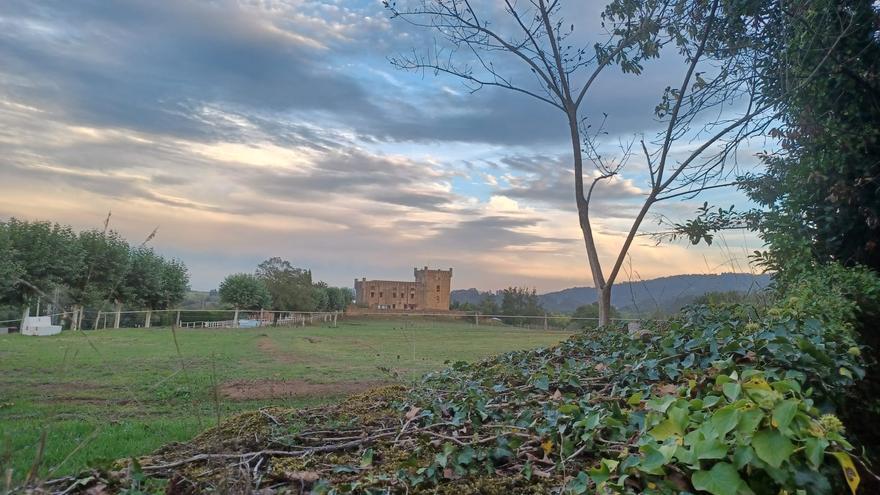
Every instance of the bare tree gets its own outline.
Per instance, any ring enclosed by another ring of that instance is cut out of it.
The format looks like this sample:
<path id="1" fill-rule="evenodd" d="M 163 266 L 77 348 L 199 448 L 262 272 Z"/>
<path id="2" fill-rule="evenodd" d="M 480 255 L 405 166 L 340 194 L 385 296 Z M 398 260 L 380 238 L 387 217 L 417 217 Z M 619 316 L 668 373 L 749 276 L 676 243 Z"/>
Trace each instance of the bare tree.
<path id="1" fill-rule="evenodd" d="M 566 21 L 561 0 L 503 0 L 503 11 L 491 15 L 495 1 L 479 10 L 471 0 L 419 0 L 413 6 L 401 7 L 387 0 L 385 5 L 393 17 L 434 32 L 435 46 L 426 52 L 413 51 L 390 60 L 397 68 L 448 74 L 462 79 L 474 92 L 488 85 L 518 92 L 553 106 L 565 115 L 572 145 L 575 199 L 589 267 L 598 293 L 601 325 L 609 323 L 612 291 L 630 248 L 651 208 L 664 200 L 692 198 L 705 190 L 729 186 L 732 167 L 727 163 L 742 142 L 766 130 L 772 119 L 773 100 L 762 89 L 758 71 L 773 69 L 762 65 L 761 50 L 768 47 L 750 42 L 772 12 L 745 12 L 737 2 L 724 2 L 726 8 L 741 9 L 733 15 L 723 11 L 719 0 L 709 2 L 694 0 L 613 0 L 602 13 L 603 42 L 579 46 L 573 37 L 575 25 Z M 584 98 L 604 69 L 618 65 L 624 72 L 640 74 L 644 60 L 657 57 L 665 47 L 678 49 L 669 57 L 682 67 L 679 83 L 667 87 L 655 112 L 663 130 L 650 139 L 640 135 L 610 158 L 600 152 L 602 125 L 592 129 L 583 106 Z M 606 275 L 599 256 L 590 214 L 596 188 L 603 182 L 618 176 L 634 155 L 633 148 L 639 149 L 638 156 L 649 177 L 647 192 Z M 592 164 L 597 171 L 585 185 L 584 162 Z M 532 74 L 523 82 L 515 74 Z M 673 153 L 673 143 L 684 149 Z"/>

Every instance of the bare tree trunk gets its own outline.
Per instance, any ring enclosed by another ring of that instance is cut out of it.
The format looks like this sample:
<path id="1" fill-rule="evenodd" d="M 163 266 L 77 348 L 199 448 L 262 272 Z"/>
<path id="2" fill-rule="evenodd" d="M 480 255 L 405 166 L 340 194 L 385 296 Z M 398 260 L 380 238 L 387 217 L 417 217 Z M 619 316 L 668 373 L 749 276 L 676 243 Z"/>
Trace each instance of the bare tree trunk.
<path id="1" fill-rule="evenodd" d="M 607 287 L 608 297 L 605 297 L 606 285 L 592 232 L 589 215 L 589 202 L 585 192 L 583 180 L 583 160 L 580 133 L 577 118 L 577 111 L 569 112 L 569 122 L 573 155 L 575 178 L 575 194 L 580 226 L 582 231 L 587 257 L 588 264 L 598 296 L 597 300 L 599 308 L 599 326 L 606 326 L 609 322 L 610 308 L 610 287 Z"/>
<path id="2" fill-rule="evenodd" d="M 29 306 L 25 306 L 25 308 L 22 313 L 21 320 L 19 328 L 19 332 L 21 333 L 25 326 L 26 319 L 29 317 L 30 313 L 30 308 Z"/>
<path id="3" fill-rule="evenodd" d="M 113 328 L 118 329 L 120 326 L 121 315 L 122 305 L 121 301 L 117 300 L 116 301 L 116 305 L 114 317 L 114 323 Z"/>
<path id="4" fill-rule="evenodd" d="M 598 290 L 598 294 L 599 320 L 599 326 L 605 326 L 610 323 L 611 311 L 611 290 L 613 286 L 612 284 L 606 284 L 603 288 Z"/>

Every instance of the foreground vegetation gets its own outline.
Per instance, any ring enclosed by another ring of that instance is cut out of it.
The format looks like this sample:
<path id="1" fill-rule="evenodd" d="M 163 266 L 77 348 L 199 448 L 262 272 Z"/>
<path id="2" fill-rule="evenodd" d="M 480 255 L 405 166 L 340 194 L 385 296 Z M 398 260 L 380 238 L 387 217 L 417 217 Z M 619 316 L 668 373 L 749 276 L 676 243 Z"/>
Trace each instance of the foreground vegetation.
<path id="1" fill-rule="evenodd" d="M 861 313 L 857 294 L 876 296 L 880 283 L 873 277 L 832 267 L 818 272 L 764 310 L 747 305 L 693 306 L 670 322 L 630 332 L 622 328 L 585 331 L 554 347 L 512 352 L 472 364 L 458 362 L 411 385 L 378 388 L 337 405 L 295 409 L 265 408 L 239 415 L 185 443 L 171 444 L 149 455 L 50 483 L 55 490 L 102 486 L 110 491 L 133 490 L 174 493 L 233 492 L 342 494 L 347 493 L 445 493 L 468 494 L 538 493 L 710 493 L 716 495 L 800 493 L 876 493 L 878 486 L 865 453 L 876 446 L 858 443 L 858 433 L 870 424 L 877 397 L 859 397 L 857 385 L 865 375 L 866 359 L 854 325 Z"/>
<path id="2" fill-rule="evenodd" d="M 12 467 L 15 479 L 22 479 L 36 458 L 41 432 L 46 431 L 45 457 L 37 474 L 41 477 L 62 475 L 123 457 L 145 454 L 168 442 L 186 440 L 232 414 L 269 405 L 296 407 L 334 402 L 347 395 L 380 384 L 409 382 L 425 372 L 443 367 L 446 360 L 475 360 L 495 353 L 557 343 L 569 334 L 420 320 L 416 321 L 341 321 L 338 327 L 178 330 L 174 336 L 169 328 L 108 330 L 93 332 L 66 332 L 56 337 L 37 338 L 14 335 L 0 335 L 0 468 Z"/>

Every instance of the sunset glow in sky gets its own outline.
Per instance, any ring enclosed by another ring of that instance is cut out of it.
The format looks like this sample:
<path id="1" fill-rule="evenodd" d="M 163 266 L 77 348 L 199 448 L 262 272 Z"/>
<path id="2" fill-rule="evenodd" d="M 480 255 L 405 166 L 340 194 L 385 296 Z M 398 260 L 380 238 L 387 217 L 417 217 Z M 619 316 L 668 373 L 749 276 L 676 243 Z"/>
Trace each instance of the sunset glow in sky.
<path id="1" fill-rule="evenodd" d="M 50 220 L 85 228 L 99 227 L 110 210 L 112 227 L 136 242 L 159 226 L 153 246 L 164 255 L 180 257 L 190 268 L 193 289 L 214 289 L 227 273 L 253 270 L 262 259 L 277 255 L 312 270 L 316 279 L 349 287 L 357 276 L 410 279 L 413 266 L 454 267 L 453 287 L 490 289 L 513 285 L 536 286 L 540 292 L 591 283 L 574 204 L 570 148 L 563 114 L 545 104 L 500 89 L 484 88 L 474 94 L 454 78 L 397 71 L 387 57 L 432 44 L 430 34 L 389 19 L 378 0 L 121 1 L 3 0 L 0 13 L 0 216 Z M 585 102 L 586 115 L 608 114 L 608 147 L 637 135 L 653 136 L 659 127 L 652 112 L 665 86 L 678 84 L 682 65 L 667 57 L 651 63 L 642 76 L 624 75 L 617 68 L 605 72 Z M 761 245 L 754 237 L 737 234 L 710 248 L 679 244 L 656 246 L 647 238 L 637 241 L 622 279 L 645 279 L 674 274 L 749 270 L 745 255 Z M 593 215 L 604 260 L 615 254 L 647 187 L 644 167 L 635 156 L 620 179 L 601 185 Z M 656 211 L 680 219 L 705 200 L 724 206 L 745 201 L 730 190 L 687 202 L 671 202 Z M 594 35 L 602 2 L 588 2 L 570 13 L 586 40 Z M 745 152 L 740 167 L 755 161 Z"/>

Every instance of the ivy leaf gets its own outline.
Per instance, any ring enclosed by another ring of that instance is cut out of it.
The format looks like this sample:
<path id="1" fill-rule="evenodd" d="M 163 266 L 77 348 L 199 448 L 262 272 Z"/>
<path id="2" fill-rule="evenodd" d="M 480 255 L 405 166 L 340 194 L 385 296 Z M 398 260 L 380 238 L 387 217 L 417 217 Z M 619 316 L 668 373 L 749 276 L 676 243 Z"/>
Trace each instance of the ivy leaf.
<path id="1" fill-rule="evenodd" d="M 837 459 L 842 469 L 848 485 L 850 488 L 853 495 L 856 495 L 857 489 L 860 483 L 860 476 L 854 465 L 850 456 L 845 452 L 832 452 L 831 454 Z"/>
<path id="2" fill-rule="evenodd" d="M 734 465 L 737 469 L 741 469 L 747 465 L 754 457 L 754 449 L 750 446 L 740 446 L 737 447 L 733 457 Z"/>
<path id="3" fill-rule="evenodd" d="M 679 424 L 671 419 L 666 419 L 657 425 L 648 432 L 655 440 L 662 442 L 673 436 L 677 436 L 681 437 L 684 434 Z"/>
<path id="4" fill-rule="evenodd" d="M 790 439 L 778 431 L 765 429 L 756 433 L 752 440 L 752 445 L 758 458 L 775 468 L 779 468 L 792 454 L 794 447 Z"/>
<path id="5" fill-rule="evenodd" d="M 551 439 L 546 439 L 545 441 L 541 442 L 541 446 L 545 456 L 549 456 L 549 455 L 552 451 L 554 444 L 553 440 Z"/>
<path id="6" fill-rule="evenodd" d="M 715 495 L 736 495 L 739 493 L 749 493 L 751 492 L 732 464 L 720 462 L 716 464 L 708 471 L 703 470 L 695 472 L 692 476 L 691 480 L 695 489 L 705 491 Z"/>
<path id="7" fill-rule="evenodd" d="M 599 466 L 596 468 L 591 468 L 589 471 L 589 476 L 597 486 L 609 479 L 612 473 L 617 467 L 619 463 L 617 461 L 609 459 L 602 459 Z"/>
<path id="8" fill-rule="evenodd" d="M 677 400 L 677 398 L 671 395 L 667 395 L 660 398 L 650 399 L 652 400 L 647 401 L 647 407 L 660 412 L 664 414 L 671 404 Z"/>
<path id="9" fill-rule="evenodd" d="M 819 469 L 823 462 L 825 451 L 829 444 L 828 440 L 823 438 L 809 437 L 805 442 L 805 452 L 808 461 L 813 469 Z"/>
<path id="10" fill-rule="evenodd" d="M 549 391 L 549 378 L 545 375 L 541 375 L 535 379 L 534 384 L 535 387 L 543 391 Z"/>
<path id="11" fill-rule="evenodd" d="M 793 419 L 798 409 L 798 401 L 792 400 L 784 400 L 775 407 L 772 414 L 772 418 L 774 425 L 781 430 L 785 431 Z"/>
<path id="12" fill-rule="evenodd" d="M 698 459 L 722 459 L 726 457 L 727 453 L 727 446 L 723 443 L 716 439 L 712 439 L 710 440 L 700 440 L 694 443 L 694 452 Z"/>
<path id="13" fill-rule="evenodd" d="M 759 409 L 751 409 L 741 413 L 740 420 L 737 425 L 737 431 L 743 434 L 751 434 L 755 432 L 764 418 L 764 413 Z"/>
<path id="14" fill-rule="evenodd" d="M 738 409 L 732 406 L 726 406 L 716 411 L 711 417 L 710 422 L 719 436 L 723 438 L 728 432 L 735 428 L 739 421 L 741 413 Z"/>
<path id="15" fill-rule="evenodd" d="M 580 472 L 577 477 L 572 479 L 569 483 L 566 488 L 566 493 L 570 493 L 574 495 L 578 495 L 582 494 L 586 492 L 589 486 L 589 478 L 586 473 Z"/>
<path id="16" fill-rule="evenodd" d="M 465 446 L 458 455 L 456 459 L 458 464 L 462 465 L 466 465 L 470 464 L 473 459 L 475 455 L 475 452 L 473 448 L 469 446 Z"/>
<path id="17" fill-rule="evenodd" d="M 724 395 L 732 402 L 736 400 L 739 396 L 741 391 L 741 387 L 739 383 L 730 382 L 724 384 L 722 388 Z"/>

